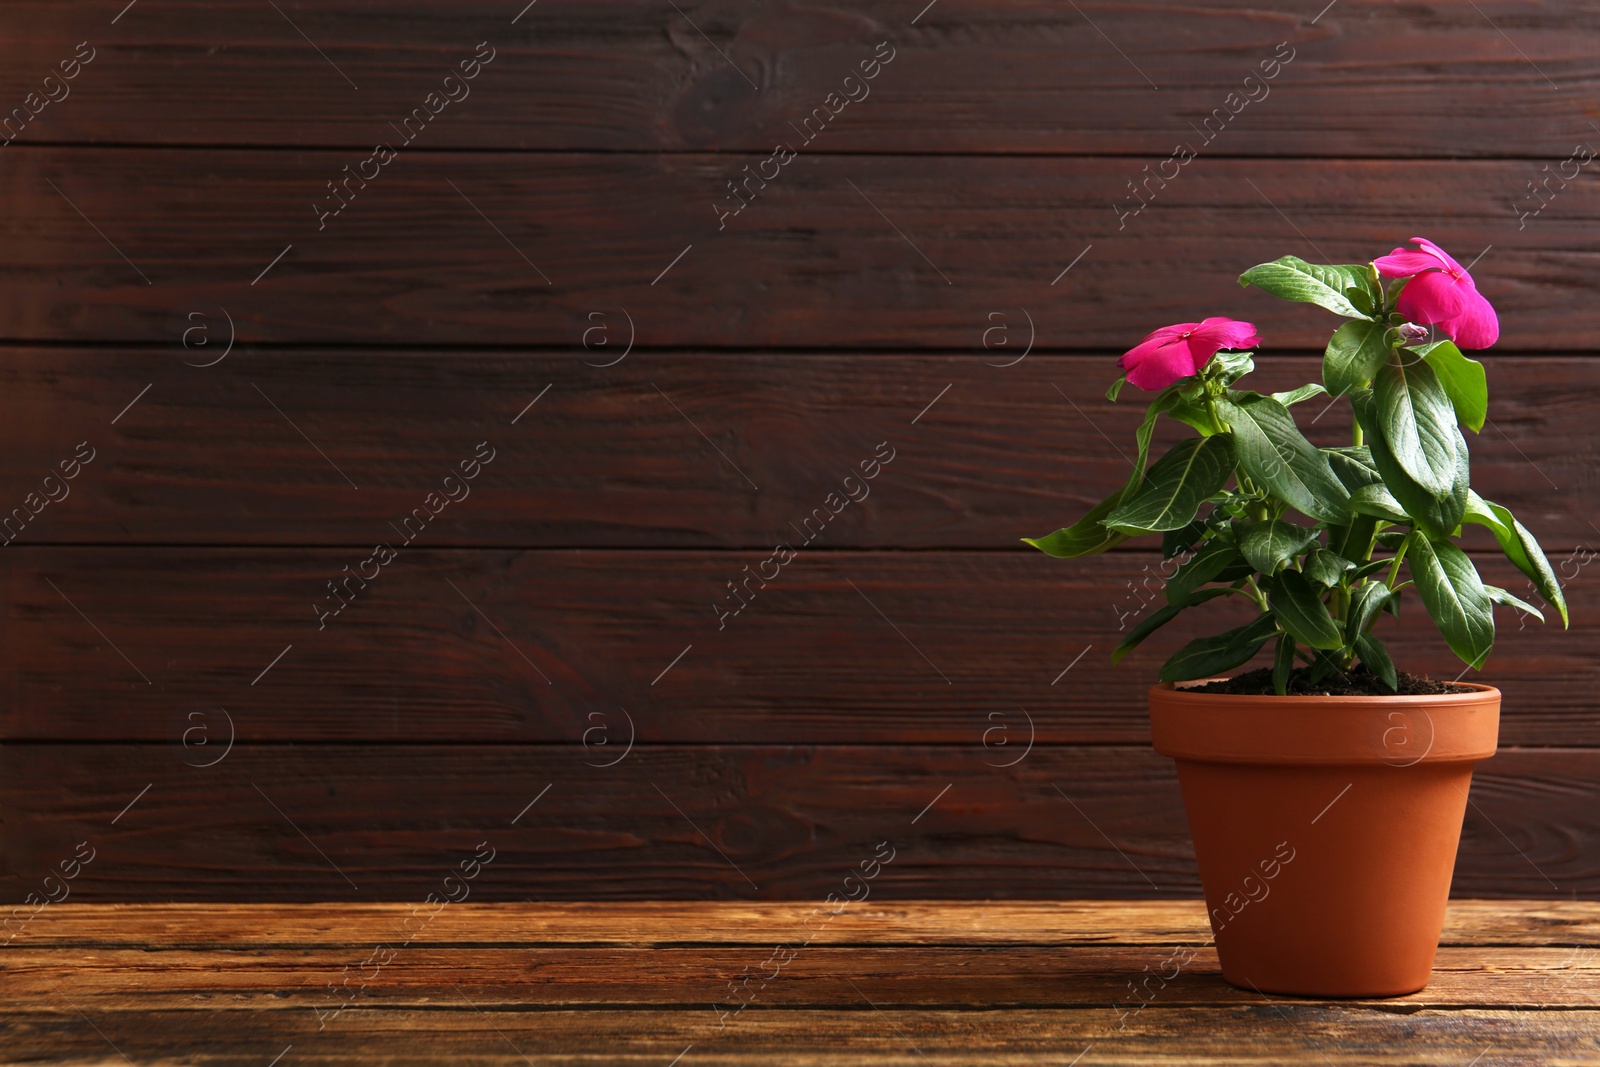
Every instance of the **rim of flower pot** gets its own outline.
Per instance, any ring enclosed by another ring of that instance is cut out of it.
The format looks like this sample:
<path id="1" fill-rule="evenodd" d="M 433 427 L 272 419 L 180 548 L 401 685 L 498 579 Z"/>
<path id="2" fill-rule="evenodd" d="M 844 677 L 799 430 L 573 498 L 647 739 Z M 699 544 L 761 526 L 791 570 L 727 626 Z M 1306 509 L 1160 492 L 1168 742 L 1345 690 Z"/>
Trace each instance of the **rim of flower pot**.
<path id="1" fill-rule="evenodd" d="M 1399 703 L 1445 704 L 1461 702 L 1478 703 L 1489 699 L 1485 694 L 1501 695 L 1495 686 L 1473 682 L 1448 683 L 1472 690 L 1468 692 L 1432 694 L 1355 694 L 1337 695 L 1291 694 L 1284 696 L 1273 694 L 1194 693 L 1195 688 L 1214 682 L 1225 681 L 1232 676 L 1218 676 L 1176 683 L 1164 682 L 1151 687 L 1151 692 L 1163 691 L 1180 695 L 1185 702 L 1218 703 L 1258 702 L 1262 703 L 1299 702 L 1325 704 L 1357 704 L 1368 705 L 1374 702 Z"/>
<path id="2" fill-rule="evenodd" d="M 1187 692 L 1187 688 L 1211 679 L 1185 684 L 1161 683 L 1148 690 L 1153 744 L 1158 753 L 1182 760 L 1226 763 L 1414 766 L 1420 764 L 1478 762 L 1496 752 L 1501 694 L 1497 688 L 1479 683 L 1457 683 L 1471 690 L 1459 693 L 1404 695 L 1285 696 Z"/>

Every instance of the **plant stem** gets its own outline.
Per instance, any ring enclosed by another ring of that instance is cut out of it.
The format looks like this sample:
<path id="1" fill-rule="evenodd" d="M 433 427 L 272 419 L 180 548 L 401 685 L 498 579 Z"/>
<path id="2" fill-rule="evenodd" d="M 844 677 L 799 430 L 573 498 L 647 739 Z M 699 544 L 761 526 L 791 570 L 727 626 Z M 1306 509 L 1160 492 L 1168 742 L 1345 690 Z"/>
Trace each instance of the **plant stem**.
<path id="1" fill-rule="evenodd" d="M 1239 470 L 1236 476 L 1238 480 L 1240 491 L 1252 497 L 1266 497 L 1266 493 L 1254 484 L 1243 470 Z M 1267 521 L 1272 517 L 1264 500 L 1256 500 L 1247 505 L 1250 515 L 1257 521 Z"/>
<path id="2" fill-rule="evenodd" d="M 1388 588 L 1393 589 L 1397 580 L 1399 568 L 1408 547 L 1415 534 L 1415 529 L 1410 529 L 1401 543 L 1393 559 L 1387 582 Z"/>

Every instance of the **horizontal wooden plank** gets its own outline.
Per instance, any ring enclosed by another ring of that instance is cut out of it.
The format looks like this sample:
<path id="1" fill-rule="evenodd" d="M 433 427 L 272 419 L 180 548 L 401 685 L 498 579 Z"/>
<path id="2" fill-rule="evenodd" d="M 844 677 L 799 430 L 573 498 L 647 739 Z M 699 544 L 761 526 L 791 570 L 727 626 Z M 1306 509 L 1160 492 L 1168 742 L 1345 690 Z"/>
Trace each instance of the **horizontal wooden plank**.
<path id="1" fill-rule="evenodd" d="M 1421 233 L 1472 261 L 1480 289 L 1499 307 L 1506 351 L 1583 351 L 1594 347 L 1581 295 L 1600 284 L 1600 186 L 1577 181 L 1521 229 L 1514 205 L 1538 170 L 1521 161 L 1193 160 L 1136 214 L 1129 181 L 1142 177 L 1138 159 L 798 155 L 732 219 L 715 207 L 738 168 L 717 155 L 401 153 L 365 184 L 335 198 L 326 185 L 358 160 L 347 150 L 161 150 L 11 146 L 0 179 L 10 238 L 0 252 L 0 319 L 7 339 L 167 342 L 175 347 L 203 313 L 220 333 L 225 311 L 241 341 L 568 346 L 577 355 L 597 313 L 647 347 L 974 349 L 996 314 L 1033 318 L 1040 348 L 1127 347 L 1156 326 L 1220 313 L 1257 322 L 1271 349 L 1323 347 L 1334 322 L 1327 313 L 1239 288 L 1234 278 L 1251 265 L 1289 252 L 1324 261 L 1365 260 Z"/>
<path id="2" fill-rule="evenodd" d="M 1000 553 L 806 551 L 790 561 L 764 589 L 755 581 L 740 613 L 727 585 L 771 553 L 451 550 L 402 547 L 365 587 L 327 584 L 362 569 L 368 549 L 37 548 L 13 545 L 1 553 L 0 735 L 9 739 L 165 741 L 176 758 L 203 764 L 228 740 L 401 742 L 538 741 L 594 750 L 584 758 L 604 763 L 629 742 L 954 743 L 998 764 L 1015 758 L 1029 742 L 1144 742 L 1148 737 L 1145 694 L 1159 666 L 1183 641 L 1243 622 L 1249 613 L 1230 599 L 1183 614 L 1116 668 L 1107 661 L 1112 648 L 1161 598 L 1162 566 L 1155 553 L 1121 553 L 1061 562 L 1028 550 Z M 1597 744 L 1592 692 L 1600 683 L 1600 640 L 1579 594 L 1590 571 L 1580 570 L 1570 588 L 1576 625 L 1566 631 L 1501 611 L 1498 646 L 1481 676 L 1507 694 L 1500 741 L 1507 745 Z M 1398 662 L 1414 672 L 1454 679 L 1463 668 L 1413 601 L 1381 630 Z M 1502 557 L 1481 556 L 1485 580 L 1516 590 L 1526 583 Z"/>
<path id="3" fill-rule="evenodd" d="M 49 1007 L 12 1010 L 0 1022 L 9 1053 L 28 1063 L 107 1062 L 110 1039 L 134 1062 L 234 1065 L 249 1056 L 264 1061 L 292 1046 L 294 1062 L 326 1066 L 389 1057 L 411 1064 L 570 1065 L 579 1055 L 622 1063 L 667 1063 L 677 1054 L 704 1064 L 827 1065 L 872 1062 L 899 1065 L 972 1063 L 1007 1065 L 1066 1063 L 1094 1048 L 1092 1063 L 1273 1065 L 1295 1062 L 1364 1065 L 1390 1058 L 1401 1048 L 1412 1062 L 1441 1065 L 1470 1062 L 1472 1056 L 1491 1048 L 1496 1065 L 1542 1066 L 1593 1063 L 1593 1036 L 1600 1014 L 1589 1010 L 1530 1012 L 1501 1009 L 1422 1009 L 1401 1014 L 1360 1006 L 1261 999 L 1251 1005 L 1142 1011 L 1120 1028 L 1116 1009 L 933 1010 L 875 1009 L 873 990 L 864 987 L 858 1010 L 749 1010 L 721 1030 L 710 1010 L 659 1009 L 501 1012 L 481 1013 L 460 996 L 428 1010 L 348 1011 L 319 1028 L 319 1016 L 303 1009 L 253 1013 L 208 1003 L 202 1011 L 154 1011 L 135 1008 L 95 1014 L 90 1025 L 59 994 Z"/>
<path id="4" fill-rule="evenodd" d="M 1202 902 L 1177 900 L 1054 900 L 974 904 L 969 901 L 871 901 L 854 904 L 804 936 L 808 944 L 842 946 L 864 943 L 911 946 L 996 945 L 1064 946 L 1189 944 L 1210 939 Z M 29 920 L 21 945 L 34 949 L 154 947 L 233 950 L 341 945 L 383 941 L 413 912 L 413 905 L 388 903 L 316 904 L 84 904 L 69 902 L 53 905 Z M 773 930 L 799 928 L 814 908 L 806 903 L 747 901 L 707 903 L 659 900 L 638 902 L 463 903 L 439 912 L 426 926 L 429 946 L 492 945 L 499 947 L 733 945 L 768 944 Z M 1440 942 L 1445 946 L 1532 947 L 1600 945 L 1600 921 L 1593 902 L 1540 900 L 1452 900 Z"/>
<path id="5" fill-rule="evenodd" d="M 1372 1051 L 1385 1040 L 1457 1060 L 1488 1037 L 1482 1029 L 1514 1004 L 1516 1021 L 1496 1041 L 1497 1062 L 1532 1062 L 1533 1049 L 1553 1063 L 1586 1032 L 1596 995 L 1593 903 L 1458 901 L 1451 907 L 1432 982 L 1422 994 L 1377 1002 L 1323 1002 L 1262 997 L 1223 984 L 1210 946 L 1183 935 L 1205 921 L 1198 901 L 991 902 L 860 902 L 812 932 L 804 905 L 705 902 L 455 904 L 422 921 L 408 905 L 55 905 L 38 914 L 5 949 L 0 991 L 9 1007 L 0 1031 L 33 1062 L 82 1061 L 90 1031 L 125 1055 L 129 1046 L 153 1063 L 180 1042 L 203 1040 L 207 1055 L 251 1056 L 269 1033 L 309 1063 L 342 1059 L 357 1047 L 367 1058 L 405 1037 L 408 1063 L 469 1054 L 479 1063 L 490 1032 L 529 1063 L 572 1052 L 643 1058 L 645 1028 L 670 1018 L 678 1056 L 761 1062 L 779 1047 L 786 1062 L 839 1062 L 875 1051 L 837 1038 L 883 1022 L 919 1061 L 983 1051 L 986 1062 L 1036 1062 L 1055 1051 L 1151 1062 L 1181 1045 L 1186 1062 L 1262 1062 L 1338 1050 Z M 1515 948 L 1447 943 L 1507 934 L 1523 942 Z M 1585 929 L 1571 948 L 1536 947 L 1552 932 L 1568 938 Z M 787 952 L 773 971 L 772 940 Z M 1520 1050 L 1517 1035 L 1539 1039 Z M 1207 1041 L 1230 1036 L 1226 1050 Z"/>
<path id="6" fill-rule="evenodd" d="M 239 350 L 204 370 L 149 350 L 15 349 L 0 370 L 0 503 L 39 511 L 0 512 L 12 543 L 315 544 L 370 548 L 488 440 L 495 459 L 427 527 L 428 546 L 771 548 L 820 507 L 831 520 L 816 544 L 840 548 L 1017 548 L 1019 538 L 1070 523 L 1125 479 L 1144 396 L 1135 389 L 1114 405 L 1101 394 L 1116 372 L 1113 355 L 1024 355 L 1027 323 L 1017 319 L 980 355 L 632 353 L 612 369 L 587 366 L 572 354 L 514 355 L 465 352 Z M 1509 506 L 1553 553 L 1594 544 L 1600 433 L 1587 399 L 1600 391 L 1600 360 L 1575 357 L 1489 357 L 1492 424 L 1472 440 L 1474 486 L 1483 496 Z M 1285 390 L 1321 377 L 1317 358 L 1266 353 L 1247 384 L 1262 391 Z M 1302 425 L 1322 445 L 1348 441 L 1349 406 L 1319 401 L 1300 407 Z M 63 484 L 58 465 L 72 461 L 81 441 L 94 452 L 82 475 Z M 824 501 L 870 494 L 832 519 Z M 1173 424 L 1157 438 L 1158 451 L 1191 431 Z M 191 363 L 214 359 L 195 334 Z"/>
<path id="7" fill-rule="evenodd" d="M 802 926 L 814 904 L 777 901 L 564 901 L 484 903 L 471 899 L 439 911 L 427 924 L 424 943 L 433 947 L 470 945 L 508 947 L 595 946 L 768 945 L 777 930 L 803 929 L 807 944 L 841 947 L 868 943 L 880 946 L 1139 946 L 1189 944 L 1210 939 L 1204 905 L 1200 900 L 1017 900 L 984 902 L 932 900 L 878 901 L 869 898 L 810 928 Z M 17 945 L 32 948 L 186 948 L 230 951 L 379 943 L 411 916 L 415 905 L 396 903 L 327 903 L 81 904 L 69 900 L 46 908 L 30 920 Z M 1448 946 L 1504 947 L 1600 946 L 1600 905 L 1592 901 L 1454 899 L 1448 906 L 1440 944 Z"/>
<path id="8" fill-rule="evenodd" d="M 1592 132 L 1583 120 L 1599 40 L 1592 3 L 1538 6 L 1512 0 L 1412 8 L 1370 0 L 1345 0 L 1326 13 L 1266 11 L 1239 0 L 1208 4 L 1082 5 L 1078 10 L 1037 0 L 945 0 L 933 7 L 877 2 L 841 9 L 687 2 L 674 9 L 650 3 L 544 0 L 513 22 L 521 4 L 347 1 L 234 8 L 194 0 L 145 5 L 113 22 L 104 3 L 8 3 L 0 16 L 5 99 L 18 105 L 33 91 L 39 115 L 21 130 L 19 141 L 335 145 L 368 148 L 435 90 L 456 95 L 425 132 L 428 148 L 711 149 L 765 153 L 835 94 L 816 151 L 1066 152 L 1165 155 L 1219 107 L 1226 121 L 1208 150 L 1245 155 L 1527 155 L 1555 161 Z M 485 39 L 495 58 L 465 87 L 442 82 Z M 57 68 L 88 38 L 94 59 L 63 86 Z M 860 68 L 882 42 L 891 61 L 863 84 Z M 1414 42 L 1426 38 L 1427 63 L 1418 65 Z"/>
<path id="9" fill-rule="evenodd" d="M 25 919 L 45 893 L 62 896 L 59 870 L 77 871 L 66 900 L 424 901 L 430 894 L 482 900 L 705 898 L 824 900 L 829 893 L 861 893 L 843 878 L 880 858 L 868 899 L 1197 896 L 1198 888 L 1176 780 L 1168 762 L 1144 747 L 1040 747 L 1009 769 L 986 765 L 982 749 L 920 746 L 640 746 L 610 769 L 586 766 L 583 751 L 534 746 L 240 746 L 211 768 L 186 767 L 173 747 L 123 745 L 9 745 L 0 750 L 0 808 L 6 819 L 0 846 L 0 890 Z M 1457 895 L 1566 898 L 1600 891 L 1591 842 L 1599 830 L 1592 792 L 1600 754 L 1592 750 L 1504 750 L 1476 775 L 1453 885 Z M 468 885 L 458 872 L 477 867 Z"/>
<path id="10" fill-rule="evenodd" d="M 808 929 L 803 924 L 815 905 L 783 901 L 626 901 L 462 902 L 439 912 L 427 922 L 426 945 L 490 945 L 516 947 L 621 945 L 643 949 L 665 945 L 767 945 L 776 929 L 804 928 L 806 945 L 854 945 L 1169 945 L 1211 941 L 1203 903 L 1196 901 L 873 901 L 867 899 Z M 76 904 L 68 899 L 31 917 L 17 944 L 36 949 L 276 949 L 381 943 L 412 914 L 409 904 Z M 1583 947 L 1600 944 L 1600 905 L 1592 901 L 1456 901 L 1447 908 L 1440 944 L 1450 947 Z M 1578 953 L 1572 965 L 1587 965 L 1587 957 Z"/>
<path id="11" fill-rule="evenodd" d="M 365 1008 L 425 1008 L 464 995 L 484 1010 L 506 1011 L 602 1005 L 719 1005 L 731 1014 L 740 1006 L 735 988 L 771 1007 L 854 1007 L 867 987 L 880 1003 L 926 1008 L 1099 1007 L 1112 1003 L 1132 1014 L 1142 1002 L 1129 991 L 1151 972 L 1168 978 L 1147 987 L 1167 1007 L 1261 1003 L 1258 994 L 1226 985 L 1210 945 L 1061 947 L 822 947 L 805 944 L 803 934 L 777 950 L 773 946 L 612 948 L 607 947 L 447 948 L 402 941 L 391 929 L 374 944 L 226 952 L 163 947 L 131 949 L 34 949 L 15 941 L 5 949 L 0 995 L 8 1005 L 46 1005 L 65 987 L 86 1014 L 126 1008 L 181 1010 L 225 1000 L 236 1010 L 336 1010 L 344 1002 L 329 993 L 349 974 Z M 1600 954 L 1593 949 L 1448 947 L 1440 950 L 1426 991 L 1376 1002 L 1386 1007 L 1600 1008 Z"/>

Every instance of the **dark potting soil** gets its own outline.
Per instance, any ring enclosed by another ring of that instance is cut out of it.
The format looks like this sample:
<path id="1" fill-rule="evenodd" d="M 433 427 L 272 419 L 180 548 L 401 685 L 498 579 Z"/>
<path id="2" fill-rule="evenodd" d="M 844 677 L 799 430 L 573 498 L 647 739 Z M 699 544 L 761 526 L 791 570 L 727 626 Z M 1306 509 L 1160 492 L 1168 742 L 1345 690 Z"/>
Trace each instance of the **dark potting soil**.
<path id="1" fill-rule="evenodd" d="M 1398 689 L 1393 691 L 1379 678 L 1361 666 L 1343 675 L 1332 674 L 1313 684 L 1309 681 L 1310 669 L 1302 667 L 1294 670 L 1287 688 L 1288 695 L 1351 696 L 1436 695 L 1471 692 L 1470 687 L 1450 682 L 1443 682 L 1402 672 L 1398 672 Z M 1227 679 L 1184 689 L 1189 692 L 1243 695 L 1275 695 L 1271 668 L 1261 668 Z"/>

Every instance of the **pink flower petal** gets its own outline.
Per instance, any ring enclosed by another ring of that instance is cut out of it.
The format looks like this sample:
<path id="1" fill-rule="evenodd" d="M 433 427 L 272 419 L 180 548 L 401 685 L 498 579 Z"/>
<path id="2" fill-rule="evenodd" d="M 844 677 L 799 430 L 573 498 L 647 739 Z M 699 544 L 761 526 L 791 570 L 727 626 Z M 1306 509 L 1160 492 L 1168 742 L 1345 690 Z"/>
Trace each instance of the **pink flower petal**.
<path id="1" fill-rule="evenodd" d="M 1431 270 L 1412 276 L 1401 292 L 1396 304 L 1398 311 L 1410 321 L 1422 324 L 1435 324 L 1462 314 L 1475 291 L 1441 270 Z"/>
<path id="2" fill-rule="evenodd" d="M 1461 348 L 1474 350 L 1490 348 L 1498 340 L 1499 330 L 1497 315 L 1486 298 L 1474 290 L 1470 292 L 1465 308 L 1459 315 L 1438 323 L 1440 329 Z"/>
<path id="3" fill-rule="evenodd" d="M 1201 324 L 1195 323 L 1180 323 L 1158 328 L 1150 333 L 1142 340 L 1141 345 L 1155 340 L 1172 341 L 1197 328 Z"/>
<path id="4" fill-rule="evenodd" d="M 1181 335 L 1162 330 L 1154 333 L 1143 342 L 1123 355 L 1117 362 L 1130 383 L 1147 391 L 1159 391 L 1179 379 L 1196 373 L 1188 343 Z"/>
<path id="5" fill-rule="evenodd" d="M 1470 278 L 1464 267 L 1440 247 L 1426 238 L 1414 237 L 1409 240 L 1421 247 L 1425 252 L 1438 258 L 1449 269 L 1461 276 Z"/>
<path id="6" fill-rule="evenodd" d="M 1444 263 L 1437 258 L 1425 252 L 1396 247 L 1390 255 L 1377 258 L 1374 263 L 1382 277 L 1391 278 L 1400 278 L 1411 277 L 1425 271 L 1443 269 Z"/>
<path id="7" fill-rule="evenodd" d="M 1197 374 L 1220 348 L 1245 348 L 1260 342 L 1253 324 L 1221 317 L 1211 317 L 1200 323 L 1179 323 L 1152 331 L 1140 344 L 1123 355 L 1118 361 L 1129 382 L 1145 390 L 1159 390 L 1182 378 Z"/>
<path id="8" fill-rule="evenodd" d="M 1220 349 L 1245 349 L 1261 343 L 1254 324 L 1222 317 L 1213 317 L 1206 319 L 1193 330 L 1189 340 L 1199 360 L 1197 370 Z"/>

